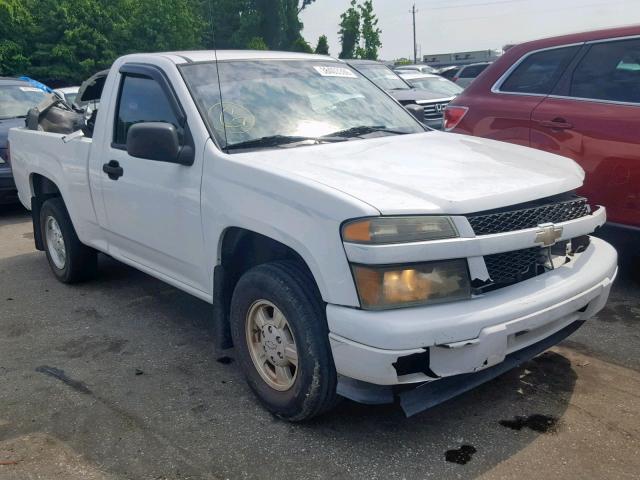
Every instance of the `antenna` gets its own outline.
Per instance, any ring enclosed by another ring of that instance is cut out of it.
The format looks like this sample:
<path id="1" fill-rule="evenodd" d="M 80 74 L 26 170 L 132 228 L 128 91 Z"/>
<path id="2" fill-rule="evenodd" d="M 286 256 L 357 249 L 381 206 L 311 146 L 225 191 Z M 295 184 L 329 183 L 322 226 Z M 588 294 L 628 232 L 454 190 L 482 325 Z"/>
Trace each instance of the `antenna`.
<path id="1" fill-rule="evenodd" d="M 228 142 L 226 127 L 222 94 L 220 77 L 218 57 L 217 56 L 217 51 L 215 39 L 215 30 L 213 20 L 213 0 L 209 0 L 209 9 L 211 30 L 212 40 L 212 44 L 216 66 L 216 71 L 217 75 L 220 100 L 221 118 L 221 122 L 223 127 L 225 143 L 225 147 L 227 146 Z"/>

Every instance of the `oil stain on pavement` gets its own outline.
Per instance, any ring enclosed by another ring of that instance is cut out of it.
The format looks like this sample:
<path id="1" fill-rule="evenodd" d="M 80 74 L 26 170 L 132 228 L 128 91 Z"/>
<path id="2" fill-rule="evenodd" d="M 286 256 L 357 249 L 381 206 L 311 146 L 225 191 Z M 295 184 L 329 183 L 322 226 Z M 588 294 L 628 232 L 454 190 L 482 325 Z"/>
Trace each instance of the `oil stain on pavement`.
<path id="1" fill-rule="evenodd" d="M 517 416 L 512 420 L 502 420 L 499 422 L 502 426 L 519 431 L 526 427 L 534 431 L 541 433 L 555 433 L 557 430 L 558 419 L 551 416 L 538 414 L 534 414 L 529 416 Z"/>
<path id="2" fill-rule="evenodd" d="M 449 450 L 445 452 L 445 458 L 447 462 L 456 463 L 461 465 L 465 465 L 467 463 L 471 460 L 473 455 L 477 452 L 476 448 L 470 445 L 462 445 L 459 449 L 455 449 Z"/>

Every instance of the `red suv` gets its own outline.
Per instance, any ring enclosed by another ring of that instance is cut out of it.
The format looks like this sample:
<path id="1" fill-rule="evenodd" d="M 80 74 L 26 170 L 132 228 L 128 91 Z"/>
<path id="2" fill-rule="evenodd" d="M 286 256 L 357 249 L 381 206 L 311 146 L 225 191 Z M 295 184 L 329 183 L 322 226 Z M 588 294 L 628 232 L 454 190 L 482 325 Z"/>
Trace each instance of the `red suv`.
<path id="1" fill-rule="evenodd" d="M 579 163 L 586 172 L 586 182 L 581 192 L 593 202 L 608 207 L 608 221 L 640 232 L 640 25 L 564 36 L 529 42 L 514 46 L 480 75 L 464 92 L 453 100 L 445 111 L 444 126 L 446 130 L 525 145 L 570 157 Z"/>

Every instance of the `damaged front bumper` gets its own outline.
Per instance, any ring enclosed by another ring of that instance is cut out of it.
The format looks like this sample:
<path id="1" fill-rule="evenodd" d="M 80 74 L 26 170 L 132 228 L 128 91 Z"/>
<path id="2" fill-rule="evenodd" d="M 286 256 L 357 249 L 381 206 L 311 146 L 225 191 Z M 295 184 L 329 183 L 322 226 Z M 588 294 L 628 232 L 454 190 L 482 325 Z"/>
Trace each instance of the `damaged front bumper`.
<path id="1" fill-rule="evenodd" d="M 561 340 L 586 320 L 604 307 L 617 272 L 617 255 L 615 249 L 601 239 L 593 238 L 591 244 L 575 261 L 555 270 L 512 286 L 460 302 L 413 308 L 376 312 L 329 305 L 327 311 L 332 351 L 339 378 L 338 394 L 365 403 L 384 403 L 394 401 L 393 385 L 418 383 L 419 387 L 400 394 L 403 407 L 408 415 L 433 406 L 496 376 L 543 351 Z"/>

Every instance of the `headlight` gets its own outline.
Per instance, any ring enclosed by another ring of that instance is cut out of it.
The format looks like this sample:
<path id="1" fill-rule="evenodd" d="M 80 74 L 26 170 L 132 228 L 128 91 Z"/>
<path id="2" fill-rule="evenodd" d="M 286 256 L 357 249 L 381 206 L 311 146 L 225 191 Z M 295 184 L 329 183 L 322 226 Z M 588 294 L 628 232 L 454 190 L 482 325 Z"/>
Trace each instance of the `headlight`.
<path id="1" fill-rule="evenodd" d="M 367 309 L 380 309 L 421 305 L 428 303 L 459 300 L 471 297 L 471 291 L 468 270 L 466 260 L 458 259 L 403 266 L 380 267 L 353 265 L 353 273 L 362 308 Z"/>
<path id="2" fill-rule="evenodd" d="M 406 217 L 378 217 L 351 221 L 344 224 L 342 228 L 342 237 L 344 241 L 355 243 L 380 244 L 403 243 L 453 238 L 458 237 L 458 233 L 450 217 L 442 216 L 408 216 Z"/>

